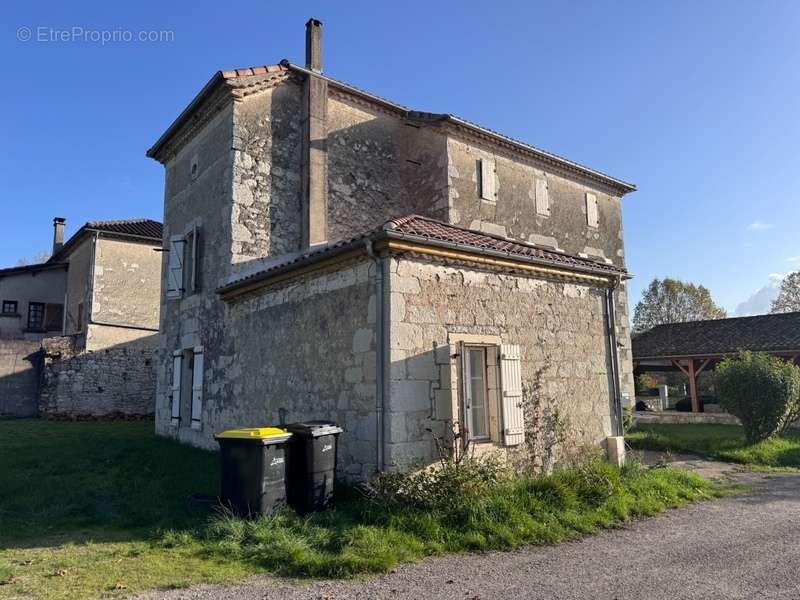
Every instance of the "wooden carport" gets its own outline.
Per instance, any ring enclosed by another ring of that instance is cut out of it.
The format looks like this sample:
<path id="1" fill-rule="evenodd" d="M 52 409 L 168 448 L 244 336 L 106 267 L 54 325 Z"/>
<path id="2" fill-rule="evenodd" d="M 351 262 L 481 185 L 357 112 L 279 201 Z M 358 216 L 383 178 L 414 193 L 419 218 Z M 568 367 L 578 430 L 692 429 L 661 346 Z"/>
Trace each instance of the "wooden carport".
<path id="1" fill-rule="evenodd" d="M 634 374 L 671 371 L 683 373 L 687 380 L 693 413 L 700 411 L 697 389 L 697 377 L 706 370 L 712 370 L 721 359 L 745 350 L 766 352 L 797 364 L 800 357 L 800 312 L 786 313 L 659 325 L 643 333 L 634 336 L 632 342 Z"/>

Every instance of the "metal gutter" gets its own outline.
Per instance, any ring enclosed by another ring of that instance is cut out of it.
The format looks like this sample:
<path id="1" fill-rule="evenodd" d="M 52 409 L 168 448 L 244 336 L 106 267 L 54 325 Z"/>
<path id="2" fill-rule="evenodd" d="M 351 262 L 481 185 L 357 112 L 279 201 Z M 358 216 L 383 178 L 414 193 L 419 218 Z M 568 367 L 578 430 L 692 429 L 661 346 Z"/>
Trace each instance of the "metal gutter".
<path id="1" fill-rule="evenodd" d="M 607 318 L 607 330 L 611 362 L 612 380 L 612 407 L 616 432 L 615 435 L 620 436 L 624 435 L 624 429 L 622 413 L 622 404 L 619 363 L 616 330 L 616 309 L 615 305 L 614 294 L 619 284 L 619 280 L 616 280 L 613 286 L 605 290 L 605 295 Z"/>
<path id="2" fill-rule="evenodd" d="M 376 308 L 376 446 L 376 472 L 383 472 L 385 468 L 384 442 L 385 438 L 385 403 L 386 396 L 385 375 L 388 371 L 389 312 L 390 308 L 389 301 L 390 297 L 386 290 L 387 271 L 385 261 L 375 252 L 373 240 L 367 240 L 365 245 L 367 253 L 374 263 L 376 269 L 375 280 Z"/>

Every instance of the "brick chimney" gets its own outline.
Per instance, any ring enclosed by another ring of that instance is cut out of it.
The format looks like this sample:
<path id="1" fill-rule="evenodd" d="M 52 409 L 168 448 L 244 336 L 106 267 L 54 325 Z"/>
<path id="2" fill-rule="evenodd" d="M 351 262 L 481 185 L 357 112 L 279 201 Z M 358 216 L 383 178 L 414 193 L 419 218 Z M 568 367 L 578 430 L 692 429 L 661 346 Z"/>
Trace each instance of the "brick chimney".
<path id="1" fill-rule="evenodd" d="M 322 73 L 322 24 L 318 19 L 310 18 L 306 24 L 306 68 L 318 73 Z"/>
<path id="2" fill-rule="evenodd" d="M 54 256 L 63 246 L 64 238 L 64 230 L 66 219 L 61 217 L 55 217 L 53 220 L 54 235 L 53 236 L 53 247 L 52 252 Z"/>

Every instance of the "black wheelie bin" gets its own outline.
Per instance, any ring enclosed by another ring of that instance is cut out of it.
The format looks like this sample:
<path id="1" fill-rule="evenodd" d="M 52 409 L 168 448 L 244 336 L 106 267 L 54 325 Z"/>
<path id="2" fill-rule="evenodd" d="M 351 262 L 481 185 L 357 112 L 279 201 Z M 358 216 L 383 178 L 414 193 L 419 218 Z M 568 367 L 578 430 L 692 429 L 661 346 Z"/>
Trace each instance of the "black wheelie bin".
<path id="1" fill-rule="evenodd" d="M 273 513 L 286 506 L 286 442 L 291 438 L 292 434 L 283 429 L 271 427 L 226 430 L 214 436 L 220 445 L 221 461 L 221 493 L 220 498 L 223 504 L 238 514 L 245 516 L 255 516 Z"/>
<path id="2" fill-rule="evenodd" d="M 288 503 L 301 514 L 323 510 L 331 506 L 334 492 L 334 485 L 337 457 L 337 437 L 343 430 L 334 423 L 327 421 L 309 421 L 288 425 L 287 430 L 293 435 L 288 445 Z"/>

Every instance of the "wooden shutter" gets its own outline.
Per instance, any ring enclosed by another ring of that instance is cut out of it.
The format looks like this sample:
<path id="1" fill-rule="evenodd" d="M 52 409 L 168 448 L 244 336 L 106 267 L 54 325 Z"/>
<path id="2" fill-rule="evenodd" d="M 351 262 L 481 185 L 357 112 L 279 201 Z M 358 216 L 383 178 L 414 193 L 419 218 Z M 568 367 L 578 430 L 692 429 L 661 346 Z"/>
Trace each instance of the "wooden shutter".
<path id="1" fill-rule="evenodd" d="M 524 442 L 525 436 L 525 431 L 522 390 L 520 352 L 519 345 L 502 344 L 499 349 L 500 355 L 499 359 L 501 380 L 501 391 L 502 395 L 501 406 L 503 429 L 503 441 L 506 446 L 518 445 Z"/>
<path id="2" fill-rule="evenodd" d="M 586 205 L 587 223 L 589 227 L 598 227 L 599 223 L 597 196 L 593 193 L 587 191 L 586 196 Z"/>
<path id="3" fill-rule="evenodd" d="M 191 412 L 191 426 L 195 429 L 200 429 L 201 425 L 203 386 L 204 362 L 203 347 L 196 347 L 194 350 L 194 358 L 192 374 L 192 389 Z"/>
<path id="4" fill-rule="evenodd" d="M 496 201 L 495 168 L 495 160 L 484 158 L 480 160 L 480 194 L 481 198 L 492 201 Z"/>
<path id="5" fill-rule="evenodd" d="M 191 265 L 192 267 L 190 275 L 190 289 L 193 294 L 198 290 L 198 278 L 199 258 L 198 254 L 199 242 L 199 229 L 197 225 L 194 225 L 192 235 L 191 260 Z"/>
<path id="6" fill-rule="evenodd" d="M 538 215 L 548 216 L 550 212 L 548 189 L 547 181 L 545 179 L 537 178 L 535 184 L 536 211 Z"/>
<path id="7" fill-rule="evenodd" d="M 181 382 L 182 376 L 182 361 L 183 359 L 182 352 L 178 351 L 173 354 L 173 376 L 171 392 L 171 417 L 173 425 L 178 425 L 180 421 Z"/>
<path id="8" fill-rule="evenodd" d="M 170 242 L 168 262 L 167 285 L 167 298 L 181 298 L 183 291 L 183 268 L 185 239 L 181 236 L 171 236 Z"/>
<path id="9" fill-rule="evenodd" d="M 45 311 L 45 329 L 48 331 L 62 330 L 63 326 L 63 304 L 47 303 Z"/>

